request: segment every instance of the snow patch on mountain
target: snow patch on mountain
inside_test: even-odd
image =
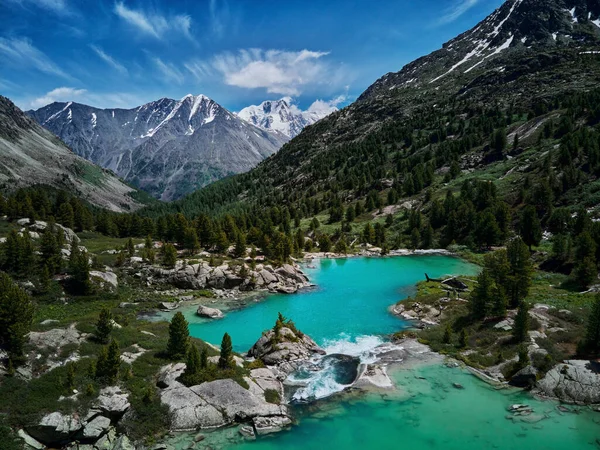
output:
[[[297,135],[307,126],[313,124],[332,113],[338,110],[337,105],[346,99],[342,96],[330,101],[316,100],[307,110],[303,111],[296,105],[291,97],[283,97],[281,100],[265,101],[258,105],[252,105],[245,108],[238,112],[237,116],[246,121],[266,131],[280,133],[291,139]]]

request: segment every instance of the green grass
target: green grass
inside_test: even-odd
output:
[[[99,254],[105,251],[118,249],[123,247],[128,243],[128,238],[117,238],[105,236],[99,233],[86,231],[87,232],[78,233],[78,235],[81,240],[81,244],[87,248],[90,253]],[[135,245],[142,243],[144,243],[144,239],[132,239]]]

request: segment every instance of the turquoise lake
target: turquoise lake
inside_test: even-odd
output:
[[[222,448],[258,450],[275,449],[423,449],[466,450],[485,449],[572,450],[600,448],[600,415],[585,408],[568,407],[574,412],[558,412],[556,402],[538,400],[519,390],[509,389],[496,390],[460,368],[449,368],[440,363],[405,368],[400,366],[389,372],[396,389],[376,392],[340,394],[302,406],[293,406],[298,423],[289,430],[247,442],[242,440],[236,427],[205,434],[207,439],[194,448]],[[265,329],[272,327],[278,312],[295,321],[299,329],[310,335],[330,353],[357,354],[380,343],[391,333],[407,325],[387,312],[390,305],[414,293],[416,282],[423,280],[425,272],[432,277],[455,274],[475,275],[477,267],[458,259],[444,256],[412,256],[387,258],[359,258],[315,261],[306,271],[317,287],[292,295],[271,295],[240,310],[227,312],[225,319],[209,322],[187,311],[191,334],[218,345],[224,332],[229,332],[237,351],[246,352]],[[533,407],[535,413],[522,421],[511,417],[506,408],[515,403],[525,403]],[[169,442],[178,449],[188,448],[192,438],[188,435],[178,435]],[[460,383],[465,389],[455,389],[452,383]]]
[[[473,275],[478,271],[477,267],[457,258],[432,255],[382,258],[359,258],[314,260],[312,267],[304,269],[316,287],[294,295],[270,295],[267,299],[240,310],[227,313],[224,319],[213,321],[201,319],[191,311],[187,316],[191,335],[219,345],[225,331],[231,335],[234,349],[240,352],[248,351],[266,329],[272,328],[279,312],[293,321],[299,329],[310,336],[320,345],[324,345],[343,336],[352,340],[361,336],[380,336],[390,334],[403,328],[404,322],[388,313],[389,306],[415,292],[415,283],[425,279],[425,271],[431,278],[451,274]]]

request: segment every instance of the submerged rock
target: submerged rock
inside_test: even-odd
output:
[[[212,308],[202,305],[200,305],[197,311],[197,315],[201,317],[217,319],[215,318],[221,318],[224,316],[221,310],[220,310],[216,308]]]

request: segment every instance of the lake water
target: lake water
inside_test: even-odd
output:
[[[399,368],[389,373],[397,389],[382,393],[340,394],[306,405],[294,406],[298,422],[291,430],[247,442],[242,441],[235,427],[207,434],[207,439],[198,446],[209,445],[215,448],[254,449],[433,449],[456,450],[485,449],[562,449],[575,450],[600,448],[600,415],[584,408],[565,413],[556,409],[557,403],[540,401],[520,391],[511,389],[496,390],[463,370],[435,363],[408,368]],[[272,295],[241,310],[228,312],[223,320],[212,321],[204,320],[187,311],[191,334],[218,345],[224,332],[231,334],[235,350],[246,352],[266,329],[272,327],[278,312],[294,320],[298,328],[312,337],[330,353],[342,353],[365,358],[370,350],[385,340],[388,335],[407,325],[387,312],[390,305],[414,293],[415,283],[423,279],[425,271],[431,278],[454,274],[474,275],[478,268],[459,259],[443,256],[413,256],[389,258],[361,258],[315,261],[306,271],[317,287],[294,295]],[[506,408],[515,403],[525,403],[534,408],[534,414],[523,419],[513,418]],[[310,388],[315,392],[340,390],[325,379],[318,378]],[[180,435],[170,442],[178,449],[186,448],[190,441],[190,436]],[[456,389],[452,383],[460,383],[465,389]]]

